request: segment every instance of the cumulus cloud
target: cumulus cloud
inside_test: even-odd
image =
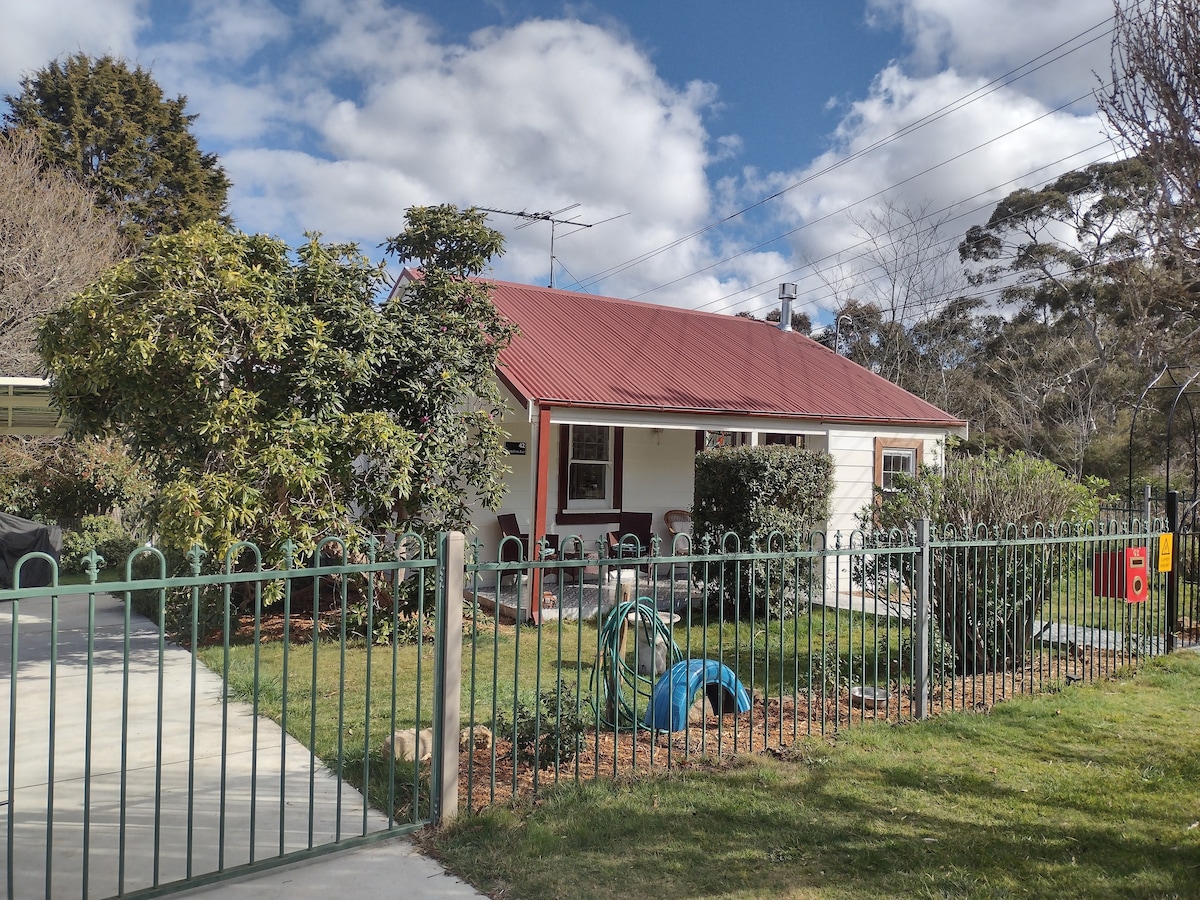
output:
[[[442,202],[536,212],[559,210],[589,228],[555,227],[555,284],[570,287],[577,278],[591,291],[712,309],[769,308],[779,280],[812,279],[810,261],[833,257],[857,241],[852,220],[884,200],[916,208],[977,207],[980,221],[990,205],[1018,184],[1036,183],[1102,156],[1100,124],[1086,96],[1107,64],[1108,36],[1090,27],[1110,17],[1110,0],[863,0],[867,18],[902,35],[904,47],[863,96],[838,99],[843,114],[824,155],[791,171],[730,170],[745,149],[737,135],[709,133],[721,102],[719,84],[668,82],[625,26],[601,19],[531,18],[450,38],[435,20],[384,0],[214,0],[152,8],[146,0],[111,0],[101,5],[65,0],[0,0],[6,26],[0,37],[0,82],[15,87],[18,74],[66,51],[117,52],[150,66],[168,94],[186,93],[203,147],[218,153],[232,180],[231,209],[241,227],[298,240],[304,230],[321,230],[329,239],[357,241],[370,251],[400,227],[406,206]],[[550,224],[497,215],[492,221],[509,235],[508,253],[496,266],[497,277],[544,283],[550,271]],[[1050,53],[1018,80],[1008,73],[1066,41],[1071,53]]]
[[[775,211],[779,233],[787,233],[795,266],[786,274],[809,288],[808,301],[817,309],[831,310],[836,298],[822,279],[847,277],[863,235],[858,223],[885,204],[950,217],[943,229],[948,252],[969,225],[986,219],[995,203],[1014,188],[1044,183],[1063,172],[1113,155],[1115,149],[1107,142],[1090,93],[1096,84],[1094,71],[1106,65],[1109,42],[1107,27],[1091,28],[1112,15],[1108,0],[995,3],[973,0],[869,0],[868,9],[876,24],[900,24],[911,51],[878,74],[866,96],[847,104],[828,151],[797,172],[747,173],[744,188],[761,194],[785,190]]]
[[[543,213],[576,204],[577,222],[594,228],[556,228],[557,284],[585,277],[700,225],[712,211],[706,170],[711,154],[726,152],[736,141],[710,142],[702,117],[715,98],[713,86],[696,82],[677,88],[663,82],[642,52],[612,31],[573,20],[530,20],[514,27],[480,30],[465,44],[439,43],[434,29],[420,17],[390,11],[383,21],[371,0],[354,0],[355,16],[315,12],[326,29],[303,62],[269,81],[275,93],[264,98],[262,123],[307,134],[312,142],[308,152],[239,146],[221,155],[233,179],[240,218],[262,229],[286,234],[317,227],[333,238],[357,239],[370,246],[397,230],[406,206],[437,201]],[[546,222],[517,231],[520,220],[496,216],[496,223],[512,236],[500,273],[522,281],[548,276],[550,227]],[[232,83],[192,94],[210,131],[233,141],[255,94],[240,80],[243,96],[232,111],[227,96],[239,99]],[[703,245],[650,262],[620,281],[626,292],[694,270],[704,263]]]
[[[99,4],[91,0],[59,0],[53,3],[38,3],[27,0],[0,0],[0,85],[13,86],[8,92],[14,90],[21,77],[45,66],[50,60],[81,51],[97,55],[108,53],[118,56],[130,56],[134,53],[136,32],[144,25],[149,0],[111,0]]]

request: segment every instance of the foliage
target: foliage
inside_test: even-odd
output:
[[[813,530],[822,526],[828,515],[832,483],[833,461],[827,453],[779,445],[711,449],[696,454],[692,529],[698,550],[711,546],[716,553],[731,549],[723,544],[724,536],[731,532],[741,540],[744,552],[756,543],[759,550],[768,550],[767,542],[780,536],[786,542],[803,540]],[[724,579],[728,601],[735,600],[734,592],[742,605],[753,601],[760,610],[765,608],[769,594],[766,562],[750,564],[727,564]]]
[[[1001,300],[1016,311],[1009,320],[997,319],[986,347],[987,364],[979,369],[980,380],[996,387],[993,421],[988,427],[1010,448],[1027,450],[1052,459],[1077,477],[1087,472],[1111,476],[1088,467],[1092,443],[1119,427],[1119,413],[1133,404],[1156,370],[1179,357],[1196,323],[1189,321],[1195,304],[1153,255],[1153,240],[1145,209],[1156,191],[1154,171],[1141,159],[1133,158],[1094,165],[1065,174],[1039,190],[1018,189],[999,202],[985,226],[971,226],[959,247],[960,258],[974,267],[973,284],[1001,284]]]
[[[991,452],[974,456],[953,453],[947,456],[944,475],[924,466],[914,477],[897,477],[895,491],[880,492],[877,505],[859,514],[865,525],[873,520],[879,536],[898,529],[908,533],[918,519],[930,519],[939,535],[948,528],[965,539],[979,538],[978,546],[932,547],[930,594],[936,626],[952,647],[959,673],[977,674],[1021,663],[1030,644],[1034,622],[1051,591],[1054,576],[1049,548],[1043,543],[1005,544],[1000,537],[1022,538],[1032,526],[1096,520],[1099,500],[1089,486],[1073,482],[1051,463],[1023,454]],[[863,582],[898,579],[914,589],[912,562],[908,557],[867,556],[858,562],[854,577]]]
[[[272,562],[282,560],[284,540],[295,541],[297,553],[312,550],[319,535],[339,534],[356,546],[362,536],[391,528],[439,530],[465,526],[471,492],[492,505],[499,500],[504,457],[492,363],[513,330],[495,313],[485,284],[467,279],[499,245],[499,236],[481,226],[478,215],[439,207],[436,216],[418,208],[408,211],[411,230],[391,241],[399,252],[427,254],[424,276],[378,305],[383,272],[350,245],[326,245],[314,237],[290,260],[287,246],[270,237],[228,232],[212,222],[156,239],[140,257],[125,261],[48,320],[38,339],[58,401],[83,433],[122,435],[161,486],[152,510],[160,541],[177,551],[200,545],[215,559],[238,540],[253,540]]]
[[[438,531],[468,528],[472,494],[488,509],[498,508],[504,494],[506,468],[505,434],[500,424],[505,407],[493,373],[500,353],[517,329],[500,315],[490,298],[490,286],[479,278],[491,258],[503,253],[503,235],[487,226],[484,213],[444,206],[409,208],[406,231],[387,240],[385,248],[402,262],[420,261],[420,272],[391,295],[382,313],[397,326],[382,350],[381,365],[390,376],[386,385],[389,404],[417,432],[413,485],[401,511],[407,528],[431,539]]]
[[[43,316],[61,306],[71,294],[81,289],[122,256],[123,248],[115,217],[96,208],[94,193],[64,172],[44,166],[34,134],[19,129],[0,134],[0,376],[37,376],[40,363],[33,346],[37,327]]]
[[[570,764],[582,749],[588,724],[581,716],[576,704],[563,701],[575,695],[575,685],[564,686],[562,691],[552,689],[544,690],[534,698],[518,700],[511,721],[505,713],[500,713],[497,719],[497,732],[500,736],[513,738],[513,755],[516,763],[539,769]]]
[[[223,218],[229,181],[214,155],[202,153],[189,129],[196,117],[185,113],[186,97],[169,100],[148,71],[108,55],[93,59],[80,51],[23,78],[20,95],[5,95],[11,110],[4,117],[9,126],[27,129],[37,134],[44,156],[97,192],[99,206],[119,216],[125,237],[135,248],[157,235],[177,232],[201,222]]]
[[[138,547],[138,542],[125,526],[108,516],[93,515],[83,517],[78,527],[64,530],[60,569],[63,574],[75,574],[86,572],[85,557],[93,550],[104,559],[103,568],[118,569],[122,574],[129,555]]]
[[[915,476],[897,475],[895,491],[878,491],[875,510],[865,510],[859,517],[866,525],[873,518],[879,529],[910,528],[917,519],[928,518],[938,526],[952,526],[960,532],[973,532],[980,526],[991,528],[1094,520],[1098,510],[1098,498],[1089,486],[1072,480],[1052,463],[1021,452],[1009,453],[990,451],[979,454],[963,454],[952,450],[947,453],[942,473],[923,465]]]
[[[68,527],[85,516],[105,516],[120,509],[126,521],[138,522],[141,511],[149,499],[152,486],[148,474],[131,456],[122,442],[105,438],[32,438],[0,437],[0,509],[22,517],[56,522]]]

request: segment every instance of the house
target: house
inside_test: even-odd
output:
[[[616,526],[621,510],[652,512],[655,533],[667,538],[663,514],[693,504],[694,453],[711,443],[788,443],[831,453],[836,469],[828,531],[853,529],[856,515],[897,472],[913,472],[920,462],[939,466],[947,435],[966,436],[967,424],[801,334],[762,321],[512,283],[494,282],[493,299],[501,313],[520,327],[520,333],[501,355],[497,375],[512,414],[506,421],[512,472],[503,510],[517,515],[522,532],[580,536],[588,549]],[[487,558],[494,559],[500,533],[495,514],[481,509],[473,519]]]
[[[49,382],[43,378],[29,377],[0,377],[0,435],[24,437],[50,437],[63,435],[66,431],[66,420],[50,403]]]

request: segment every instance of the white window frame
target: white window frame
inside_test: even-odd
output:
[[[916,474],[917,463],[917,449],[913,447],[886,447],[881,449],[879,483],[882,490],[886,492],[892,492],[896,490],[894,482],[896,474],[903,474],[911,477]],[[901,467],[889,466],[889,462],[902,461]]]
[[[610,426],[594,425],[569,425],[567,436],[567,482],[564,493],[566,498],[566,511],[597,511],[614,509],[615,437],[614,428]],[[578,465],[596,466],[601,465],[605,466],[604,489],[604,498],[582,499],[571,498],[571,476],[573,468]],[[593,428],[604,429],[607,434],[607,460],[575,458],[575,433],[578,428]]]

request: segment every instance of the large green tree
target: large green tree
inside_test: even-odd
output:
[[[185,112],[186,97],[167,98],[148,70],[107,55],[95,59],[79,52],[23,78],[20,93],[4,97],[11,108],[4,118],[9,127],[22,127],[37,134],[44,157],[73,174],[98,192],[100,203],[119,214],[126,238],[135,246],[156,235],[176,232],[198,223],[224,217],[229,182],[215,155],[201,152],[189,128],[196,117]]]
[[[159,480],[156,527],[167,542],[181,548],[196,542],[219,554],[238,539],[254,539],[272,555],[288,537],[308,547],[323,533],[358,535],[391,527],[432,530],[465,526],[468,501],[498,502],[504,463],[499,401],[491,367],[512,332],[490,302],[487,286],[475,279],[502,242],[477,213],[437,207],[410,209],[407,230],[388,242],[395,253],[424,262],[423,277],[379,304],[385,273],[350,245],[327,245],[314,238],[291,258],[287,246],[270,237],[230,233],[212,222],[153,241],[141,256],[125,261],[47,321],[38,343],[52,377],[56,397],[84,433],[122,435]]]
[[[994,285],[1008,316],[997,319],[975,369],[981,383],[992,385],[999,402],[989,428],[1007,447],[1028,450],[1053,460],[1074,475],[1097,474],[1113,477],[1116,471],[1098,471],[1092,445],[1129,424],[1120,412],[1132,406],[1155,372],[1184,355],[1196,332],[1195,305],[1154,254],[1154,240],[1145,205],[1157,190],[1153,170],[1137,157],[1069,172],[1041,189],[1019,189],[1000,201],[986,224],[970,227],[958,250],[963,261],[975,268],[971,277],[976,286]]]

